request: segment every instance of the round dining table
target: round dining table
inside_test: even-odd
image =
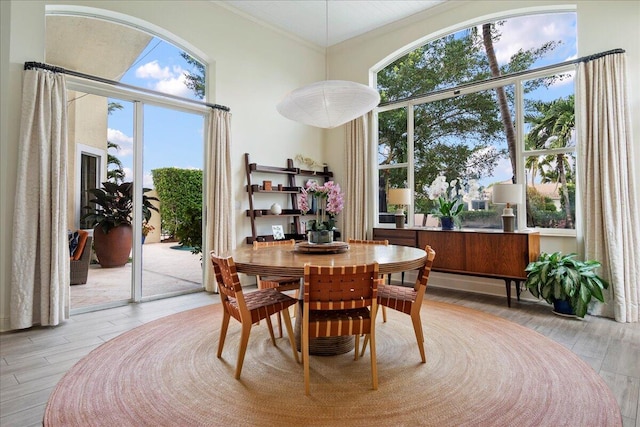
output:
[[[421,268],[426,263],[426,252],[422,249],[413,247],[393,245],[349,244],[347,249],[341,252],[335,253],[308,252],[300,250],[299,246],[280,245],[256,249],[248,245],[239,247],[222,255],[232,256],[238,272],[250,275],[275,276],[297,276],[302,277],[304,273],[304,265],[308,263],[321,266],[343,266],[368,264],[378,261],[380,274],[397,273]]]

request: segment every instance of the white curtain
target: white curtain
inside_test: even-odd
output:
[[[581,188],[581,196],[584,207],[584,235],[585,259],[595,259],[603,264],[601,275],[610,281],[610,286],[605,295],[605,304],[595,304],[591,308],[591,313],[611,317],[621,322],[639,322],[640,270],[640,223],[638,213],[637,190],[635,186],[633,145],[627,96],[625,61],[625,53],[616,53],[579,64],[577,77],[580,105],[578,106],[579,116],[581,157],[580,164],[585,184]]]
[[[28,328],[35,324],[46,325],[56,325],[68,318],[70,270],[67,231],[67,146],[66,87],[64,75],[42,70],[25,70],[23,80],[22,108],[19,144],[19,158],[13,226],[13,251],[12,255],[10,325],[12,329]]]
[[[230,155],[231,137],[231,113],[220,109],[212,109],[208,118],[207,141],[210,148],[209,150],[206,207],[206,248],[220,254],[234,248],[235,244],[234,205],[234,199],[231,189],[231,159]],[[203,261],[206,265],[205,272],[205,290],[212,292],[217,292],[217,287],[210,258],[208,253],[203,253]]]
[[[346,186],[345,190],[346,202],[343,212],[343,241],[349,238],[360,239],[365,239],[368,226],[367,211],[369,202],[368,189],[368,178],[369,174],[368,165],[369,140],[368,135],[368,120],[366,115],[346,123]]]

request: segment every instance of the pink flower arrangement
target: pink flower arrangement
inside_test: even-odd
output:
[[[323,186],[312,180],[309,180],[298,197],[298,206],[303,214],[307,213],[310,209],[310,203],[309,195],[316,201],[316,219],[307,222],[307,228],[314,231],[323,230],[332,230],[335,225],[334,217],[341,212],[344,206],[344,198],[339,185],[332,181],[328,181]]]

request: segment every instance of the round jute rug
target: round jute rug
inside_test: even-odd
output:
[[[278,347],[272,346],[264,323],[253,328],[240,381],[233,378],[240,329],[237,322],[231,321],[222,360],[216,357],[222,306],[216,304],[169,316],[136,328],[102,345],[76,364],[57,385],[46,406],[44,426],[284,426],[335,426],[621,426],[619,408],[610,390],[592,368],[564,347],[531,330],[497,317],[474,310],[449,304],[426,301],[421,309],[428,363],[421,364],[410,317],[390,310],[387,324],[377,319],[378,391],[371,390],[369,353],[357,361],[353,361],[353,352],[331,357],[311,356],[311,397],[304,396],[302,364],[294,363],[287,337],[277,340]]]

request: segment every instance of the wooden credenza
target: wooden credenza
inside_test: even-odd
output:
[[[445,231],[434,229],[415,228],[405,229],[383,228],[374,228],[372,237],[376,240],[388,239],[391,244],[411,246],[422,248],[429,244],[436,252],[436,257],[433,264],[432,271],[501,279],[505,281],[506,292],[509,306],[511,301],[511,282],[516,282],[517,298],[520,298],[520,283],[526,279],[525,269],[529,262],[537,260],[540,253],[540,236],[538,231],[523,231],[506,233],[499,230],[489,230],[485,231],[473,230]]]

